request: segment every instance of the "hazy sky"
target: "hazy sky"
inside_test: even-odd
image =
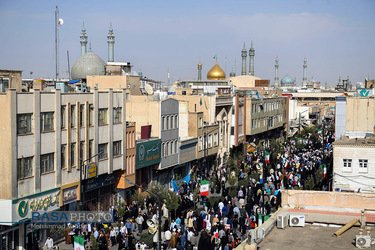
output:
[[[70,51],[70,66],[80,57],[80,42],[79,38],[83,21],[93,50],[106,62],[108,57],[106,38],[111,21],[115,35],[115,61],[132,63],[134,71],[142,71],[146,77],[167,82],[168,70],[171,75],[171,81],[197,78],[197,65],[201,57],[204,80],[207,72],[215,63],[213,56],[217,54],[219,65],[229,74],[233,68],[238,76],[241,72],[241,50],[245,41],[247,50],[253,40],[255,51],[255,76],[273,81],[275,57],[279,57],[279,75],[280,79],[287,74],[296,77],[298,86],[302,83],[303,60],[306,56],[308,62],[307,77],[332,86],[336,84],[340,75],[343,79],[349,76],[352,83],[363,81],[366,76],[375,79],[375,1],[316,0],[276,1],[261,0],[253,1],[248,0],[170,1],[133,0],[89,1],[50,1],[0,0],[0,68],[23,70],[23,78],[30,78],[30,71],[34,72],[32,77],[55,77],[54,28],[54,12],[57,3],[64,23],[60,30],[60,75],[67,77],[67,50]],[[247,57],[247,71],[249,64],[249,57]]]

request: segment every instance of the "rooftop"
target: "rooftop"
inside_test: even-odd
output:
[[[375,136],[368,138],[350,138],[346,136],[343,136],[342,138],[334,142],[334,146],[354,146],[361,147],[365,146],[374,147],[375,145]]]
[[[333,234],[340,228],[336,227],[328,227],[312,225],[307,225],[304,227],[290,227],[288,226],[283,229],[274,228],[270,233],[259,245],[259,249],[263,250],[274,249],[283,249],[294,250],[307,249],[305,250],[314,249],[357,249],[355,246],[355,238],[358,233],[359,235],[359,227],[353,227],[341,235],[341,237],[334,237]],[[375,228],[372,228],[371,235],[375,235]]]

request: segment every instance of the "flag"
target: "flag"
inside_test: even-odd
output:
[[[74,236],[74,250],[84,250],[84,237],[80,236]]]
[[[324,178],[326,178],[327,170],[326,165],[324,165]]]
[[[285,189],[284,183],[282,178],[281,180],[281,189]]]
[[[216,54],[213,58],[213,59],[217,59],[217,55]]]
[[[214,234],[215,238],[215,244],[218,244],[219,242],[219,240],[218,229],[217,229]]]
[[[270,153],[269,152],[265,152],[265,163],[268,164],[270,163]]]
[[[209,194],[209,181],[207,180],[203,180],[201,181],[200,194],[202,196],[208,196]]]

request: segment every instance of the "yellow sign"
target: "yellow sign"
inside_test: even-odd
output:
[[[89,179],[97,176],[97,165],[95,163],[91,163],[93,164],[88,165],[86,171],[86,178]]]

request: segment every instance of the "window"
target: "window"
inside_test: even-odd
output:
[[[178,115],[175,115],[174,117],[175,123],[175,127],[173,128],[178,129],[179,125],[178,127]]]
[[[116,107],[118,108],[114,108],[113,111],[113,123],[116,124],[121,123],[122,121],[121,116],[122,112],[122,108],[120,107]]]
[[[84,146],[85,144],[83,140],[81,143],[80,141],[80,154],[78,158],[80,161],[81,161],[85,160],[84,155]],[[81,164],[81,162],[79,163]]]
[[[203,117],[199,117],[198,124],[199,128],[203,127]]]
[[[99,125],[105,125],[109,124],[107,122],[107,109],[99,109]]]
[[[114,157],[119,156],[122,154],[121,151],[121,141],[117,141],[113,142],[113,155]]]
[[[75,143],[71,143],[70,148],[70,164],[71,166],[75,166]]]
[[[168,141],[170,142],[167,142],[168,146],[168,155],[171,155],[172,153],[172,141]]]
[[[82,127],[84,123],[84,105],[80,105],[79,119],[80,123],[80,127]]]
[[[367,171],[368,167],[368,160],[366,159],[359,159],[359,172],[367,172],[368,170]]]
[[[91,159],[93,155],[93,140],[90,140],[89,143],[89,150],[88,154],[89,152],[88,159]]]
[[[24,134],[31,133],[32,131],[31,118],[32,120],[32,114],[21,114],[17,115],[17,133],[20,134]]]
[[[61,168],[65,168],[66,167],[65,165],[66,149],[66,145],[61,145]]]
[[[89,107],[89,125],[92,126],[93,124],[93,114],[94,108],[92,104],[90,104]]]
[[[162,122],[161,120],[161,129],[162,131],[165,130],[165,118],[163,115],[161,118]]]
[[[166,143],[163,142],[162,145],[162,157],[166,157],[167,153],[167,150]]]
[[[75,105],[71,105],[70,112],[70,123],[71,127],[74,127],[75,125]]]
[[[103,160],[108,158],[107,152],[107,148],[108,144],[106,143],[102,144],[99,144],[99,160]]]
[[[203,138],[201,135],[198,139],[198,150],[201,151],[203,147]]]
[[[217,146],[218,144],[218,133],[214,133],[214,146]]]
[[[211,148],[212,146],[212,134],[209,134],[208,137],[208,148]]]
[[[173,128],[172,125],[172,116],[168,116],[168,129],[172,129]]]
[[[66,116],[66,106],[64,105],[62,106],[61,107],[61,128],[65,128],[66,124],[65,118]]]
[[[17,172],[18,179],[22,179],[24,178],[33,176],[32,162],[33,158],[34,157],[26,157],[17,160]]]
[[[343,171],[351,171],[352,159],[343,159]]]
[[[176,139],[175,144],[175,153],[178,153],[178,142]]]
[[[50,154],[41,155],[40,162],[40,168],[41,174],[53,171],[54,169],[54,153],[50,153]]]
[[[54,113],[52,112],[48,112],[46,113],[41,113],[41,132],[52,131],[54,130]]]

